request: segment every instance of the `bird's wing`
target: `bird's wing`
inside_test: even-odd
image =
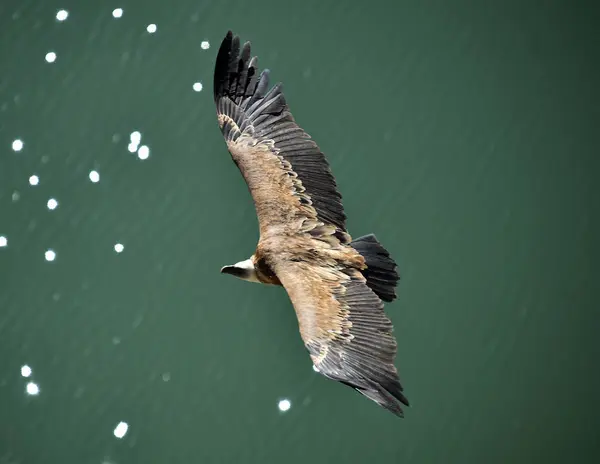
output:
[[[295,262],[282,260],[274,262],[274,270],[288,294],[296,311],[302,338],[318,371],[327,377],[350,386],[398,416],[403,416],[402,404],[409,405],[402,388],[394,362],[397,346],[392,324],[384,312],[383,303],[365,283],[365,279],[357,269],[331,264],[325,265],[303,261]]]
[[[240,38],[228,32],[219,49],[214,74],[214,96],[219,124],[233,159],[243,175],[254,201],[262,237],[269,230],[279,233],[286,232],[311,232],[313,236],[333,237],[343,244],[351,240],[346,231],[346,218],[336,183],[325,157],[317,145],[303,129],[296,124],[287,104],[280,83],[269,89],[269,71],[265,70],[259,75],[256,56],[251,58],[250,43],[246,42],[240,50]]]

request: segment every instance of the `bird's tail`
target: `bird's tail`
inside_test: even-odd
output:
[[[367,286],[373,290],[382,301],[389,302],[393,301],[396,297],[396,288],[400,277],[397,271],[397,266],[394,260],[389,253],[378,241],[374,234],[370,234],[354,239],[350,244],[354,249],[362,255],[365,260],[367,268],[362,271],[364,278],[365,276]]]

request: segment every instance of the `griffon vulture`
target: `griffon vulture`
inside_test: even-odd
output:
[[[394,260],[372,233],[353,240],[346,229],[346,218],[339,193],[328,163],[318,146],[294,120],[279,83],[269,89],[269,70],[258,71],[257,57],[252,57],[250,43],[240,46],[240,39],[229,31],[218,50],[214,75],[214,94],[218,123],[230,153],[246,182],[254,202],[260,230],[260,238],[254,254],[248,259],[222,268],[221,272],[249,281],[284,286],[295,309],[301,336],[317,371],[329,378],[346,384],[398,416],[404,416],[401,404],[408,405],[394,363],[397,347],[391,322],[384,312],[383,301],[390,302],[396,298],[396,288],[399,278]]]

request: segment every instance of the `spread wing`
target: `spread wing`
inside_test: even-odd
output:
[[[297,314],[302,338],[318,371],[327,377],[350,386],[398,416],[403,416],[402,404],[408,406],[394,363],[397,347],[391,322],[384,312],[382,302],[366,284],[365,279],[357,269],[333,265],[312,264],[305,261],[295,262],[286,261],[275,264],[275,271],[291,300]]]
[[[270,229],[279,232],[310,232],[316,236],[334,237],[342,243],[348,243],[350,239],[346,232],[346,217],[343,209],[341,197],[327,161],[317,145],[303,129],[297,125],[288,107],[280,83],[269,89],[269,71],[265,70],[259,75],[256,56],[251,58],[250,42],[246,42],[240,50],[240,40],[229,31],[222,43],[217,56],[214,77],[214,96],[219,124],[233,159],[243,175],[254,201],[262,237]]]

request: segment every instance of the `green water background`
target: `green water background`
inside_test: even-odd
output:
[[[0,463],[330,463],[599,463],[598,354],[599,117],[598,8],[593,2],[389,1],[354,2],[196,1],[9,1],[0,6],[0,232],[7,242],[0,250]],[[251,199],[217,129],[212,98],[212,73],[217,47],[228,28],[251,41],[260,61],[284,87],[293,114],[326,152],[343,196],[353,236],[374,232],[400,264],[399,299],[386,309],[397,329],[399,373],[412,406],[401,421],[348,388],[317,375],[298,334],[294,311],[284,291],[245,283],[219,274],[220,267],[250,256],[259,237]],[[130,133],[138,130],[151,155],[144,161],[128,151]],[[121,420],[130,426],[122,440],[112,434]],[[66,22],[54,19],[61,7],[70,11]],[[39,386],[39,395],[26,394],[28,381]],[[287,413],[277,409],[281,398],[292,402]],[[15,138],[24,142],[21,152],[11,149]],[[32,369],[29,379],[20,375],[23,364]],[[44,61],[49,51],[57,53],[55,63]],[[88,178],[93,169],[101,176],[96,184]],[[57,256],[51,263],[44,258],[50,248]],[[110,13],[119,6],[124,12],[119,20]],[[54,211],[46,207],[51,197],[59,203]],[[31,175],[39,176],[38,186],[28,184]]]

